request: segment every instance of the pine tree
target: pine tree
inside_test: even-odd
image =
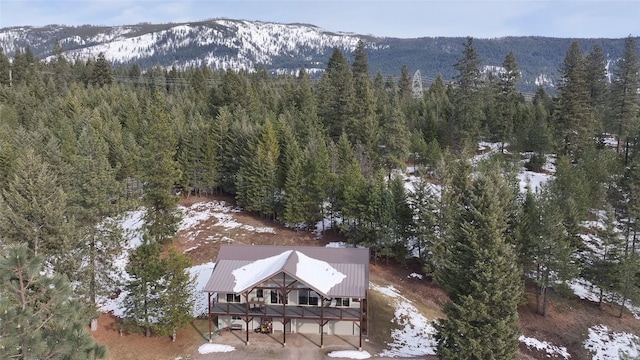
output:
[[[187,193],[187,197],[191,192],[195,192],[198,196],[212,192],[218,183],[219,178],[218,173],[217,150],[218,146],[212,136],[211,126],[203,124],[200,120],[187,125],[187,129],[182,136],[178,148],[177,157],[181,170],[181,179],[180,183]]]
[[[546,317],[548,306],[548,290],[556,283],[572,279],[577,273],[578,268],[573,258],[575,247],[571,238],[571,232],[567,230],[567,225],[562,220],[562,215],[566,210],[551,192],[545,190],[541,193],[538,205],[540,214],[538,219],[529,226],[533,229],[537,229],[531,253],[534,261],[534,280],[536,284],[536,295],[537,313]]]
[[[9,86],[11,85],[11,64],[8,57],[4,52],[2,47],[0,47],[0,85],[4,85]]]
[[[99,296],[111,295],[119,284],[114,277],[115,272],[114,264],[116,259],[121,253],[123,238],[122,232],[115,219],[120,213],[125,202],[122,197],[123,189],[115,178],[115,172],[111,167],[108,160],[108,145],[97,133],[94,127],[103,125],[97,115],[92,120],[97,123],[84,125],[78,140],[78,154],[73,157],[74,175],[72,179],[72,191],[69,200],[70,214],[75,218],[81,237],[72,255],[80,262],[77,273],[74,278],[84,284],[82,292],[86,294],[88,302],[94,307]]]
[[[324,218],[324,203],[328,195],[328,189],[331,181],[329,151],[328,151],[325,138],[318,128],[314,128],[310,132],[308,141],[303,151],[303,158],[302,169],[305,179],[305,185],[304,196],[306,200],[306,212],[308,222],[315,222]]]
[[[625,161],[628,161],[630,143],[629,139],[640,130],[640,101],[636,90],[640,87],[640,57],[638,54],[635,41],[630,35],[625,41],[625,51],[622,58],[618,60],[617,65],[614,70],[611,88],[611,98],[612,118],[613,126],[617,135],[617,152],[620,153],[624,146]]]
[[[410,246],[409,241],[415,238],[413,212],[410,206],[405,187],[404,179],[401,176],[397,175],[392,177],[388,184],[388,188],[393,202],[393,219],[395,243],[393,256],[400,262],[404,262],[409,255],[408,251]]]
[[[0,345],[0,353],[7,359],[90,359],[106,357],[106,348],[95,343],[85,327],[88,322],[83,304],[74,297],[70,283],[61,274],[45,274],[42,256],[30,257],[31,250],[24,244],[13,244],[5,247],[0,262]]]
[[[164,276],[161,281],[163,288],[159,298],[159,310],[157,318],[157,323],[153,326],[160,335],[171,335],[172,341],[176,340],[176,331],[189,323],[193,318],[192,312],[194,304],[195,280],[188,272],[186,268],[190,266],[190,260],[186,255],[179,253],[172,247],[168,253],[167,257],[163,260]]]
[[[596,129],[594,117],[591,112],[589,89],[587,85],[586,66],[585,59],[577,41],[573,41],[566,55],[561,69],[562,81],[558,91],[557,108],[555,112],[556,132],[561,154],[568,155],[573,159],[577,158],[581,149],[589,142],[593,143]]]
[[[345,133],[340,138],[337,145],[335,164],[335,173],[337,178],[334,183],[333,192],[334,196],[333,201],[334,210],[341,213],[343,220],[343,226],[347,228],[355,228],[357,224],[359,212],[359,201],[361,197],[361,192],[365,191],[365,180],[353,151],[353,149],[348,140]]]
[[[511,245],[506,241],[506,233],[509,226],[506,219],[510,217],[505,206],[505,193],[510,188],[499,172],[480,172],[464,193],[456,209],[456,221],[447,240],[447,248],[436,272],[436,279],[446,289],[451,300],[443,309],[448,318],[436,325],[437,352],[440,359],[515,359],[518,348],[518,340],[519,332],[517,307],[521,299],[523,290],[521,278],[521,270],[516,265],[516,256]]]
[[[355,93],[355,97],[353,117],[347,132],[353,144],[361,144],[366,148],[368,153],[373,153],[376,151],[379,134],[379,121],[376,112],[376,101],[368,71],[368,62],[366,52],[364,48],[364,43],[360,41],[354,55],[353,72]]]
[[[627,253],[623,255],[620,265],[620,277],[621,281],[617,283],[615,289],[620,296],[619,302],[620,306],[620,310],[618,317],[622,319],[627,301],[640,301],[640,285],[637,278],[640,271],[640,253],[628,251]]]
[[[595,130],[602,130],[604,118],[605,104],[607,97],[608,88],[607,69],[607,60],[602,48],[598,45],[594,45],[591,51],[587,54],[585,59],[586,77],[586,84],[589,94],[589,104],[594,114]]]
[[[303,223],[307,220],[306,213],[305,195],[304,193],[305,179],[302,169],[301,156],[293,159],[287,173],[284,190],[284,208],[283,221],[289,225],[297,228],[297,225]]]
[[[263,127],[261,136],[255,143],[251,145],[251,154],[247,157],[243,159],[243,164],[238,173],[236,198],[248,211],[257,211],[263,216],[272,218],[275,217],[276,203],[276,198],[278,191],[278,170],[277,165],[280,154],[280,150],[271,121],[267,119]]]
[[[380,156],[383,168],[387,170],[389,177],[393,169],[404,169],[406,166],[406,162],[409,152],[409,134],[406,125],[406,119],[403,112],[400,108],[396,108],[390,118],[382,126],[380,149]]]
[[[179,217],[175,210],[178,199],[172,192],[175,184],[179,182],[180,172],[175,157],[177,145],[177,141],[162,95],[157,91],[153,91],[148,102],[145,116],[149,127],[142,140],[142,152],[140,167],[145,184],[142,202],[146,208],[145,219],[145,227],[151,241],[163,244],[171,240],[176,234]]]
[[[3,235],[3,240],[9,243],[25,243],[34,254],[44,256],[46,260],[53,264],[56,270],[71,276],[71,269],[68,265],[71,260],[68,255],[75,243],[74,227],[67,216],[67,196],[59,182],[56,174],[46,162],[30,148],[25,148],[16,161],[14,174],[0,196],[0,231]]]
[[[620,268],[624,254],[624,238],[619,232],[616,227],[616,218],[614,210],[609,204],[606,204],[604,218],[604,228],[597,228],[596,233],[597,239],[589,247],[586,266],[582,273],[583,277],[599,288],[599,298],[598,303],[602,308],[605,291],[610,292],[622,281]]]
[[[427,91],[426,100],[427,111],[425,124],[421,124],[420,127],[425,136],[425,140],[436,139],[442,144],[450,144],[450,140],[454,135],[452,126],[454,124],[448,120],[452,112],[452,104],[448,95],[449,91],[445,85],[440,74],[438,75]]]
[[[500,77],[498,83],[497,103],[498,109],[498,120],[493,132],[502,143],[500,151],[504,151],[504,142],[511,142],[514,130],[516,119],[517,109],[520,96],[517,89],[520,73],[517,61],[512,51],[505,58],[502,65],[505,70],[500,73]]]
[[[410,100],[412,98],[413,94],[412,84],[412,80],[411,76],[409,72],[409,68],[405,65],[402,65],[400,77],[398,81],[399,97],[403,103]]]
[[[143,243],[130,253],[126,270],[129,275],[130,279],[125,288],[128,292],[124,300],[125,316],[125,322],[133,329],[140,327],[145,331],[145,336],[150,336],[152,328],[161,310],[160,298],[163,291],[163,285],[161,281],[165,273],[164,265],[159,257],[162,250],[162,246],[153,240],[147,232],[143,237]]]
[[[439,232],[437,210],[437,201],[436,196],[433,192],[429,183],[420,176],[414,184],[414,190],[409,196],[409,204],[413,213],[416,242],[413,249],[417,252],[419,258],[426,264],[426,271],[432,274],[436,266],[431,255],[432,250],[437,242]]]
[[[328,62],[327,67],[320,80],[318,94],[318,114],[327,129],[329,137],[334,140],[338,138],[345,130],[349,128],[354,109],[354,99],[355,93],[351,69],[346,58],[338,48],[334,48],[333,52]]]
[[[106,85],[110,85],[113,81],[113,77],[111,67],[107,61],[103,52],[100,52],[93,68],[89,79],[89,83],[96,86],[102,87]]]
[[[480,58],[475,49],[472,38],[468,37],[464,45],[463,57],[453,67],[460,73],[455,76],[454,80],[457,85],[455,92],[454,105],[454,112],[450,119],[450,138],[449,144],[452,149],[460,149],[469,143],[476,144],[480,134],[480,125],[484,117],[481,106],[480,88],[482,84],[481,72],[479,68]]]
[[[359,40],[354,51],[354,61],[352,65],[352,71],[355,79],[362,75],[366,76],[367,79],[369,79],[369,69],[368,58],[364,41]]]

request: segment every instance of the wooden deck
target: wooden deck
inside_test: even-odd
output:
[[[259,307],[250,307],[248,313],[250,317],[288,318],[293,319],[335,320],[360,321],[360,312],[358,308],[327,307],[321,308],[316,306],[280,305],[276,304],[274,305],[266,305]],[[211,308],[211,315],[220,315],[243,316],[247,315],[247,308],[245,303],[216,303]]]

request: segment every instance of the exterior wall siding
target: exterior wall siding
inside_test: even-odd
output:
[[[330,321],[324,326],[323,330],[326,335],[330,335],[359,336],[359,328],[353,321]],[[287,324],[286,329],[287,333],[316,334],[320,334],[320,326],[315,320],[293,319]],[[245,321],[241,319],[239,320],[235,320],[231,319],[231,316],[219,316],[218,321],[218,329],[229,327],[233,324],[238,324],[242,325],[242,329],[245,330]],[[272,323],[273,332],[283,332],[283,326],[282,322],[275,318]],[[255,319],[249,322],[249,331],[253,331],[258,328],[260,324],[259,320]]]

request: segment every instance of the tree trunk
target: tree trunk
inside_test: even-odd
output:
[[[545,286],[543,289],[543,304],[542,314],[546,319],[547,315],[547,289]]]
[[[173,332],[171,338],[172,338],[172,342],[175,342],[176,341],[177,333],[176,335],[176,330],[177,329],[173,328]]]

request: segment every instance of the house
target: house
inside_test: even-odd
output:
[[[228,328],[246,331],[246,343],[249,344],[249,332],[267,332],[282,333],[282,342],[286,347],[286,333],[320,334],[320,346],[323,347],[323,335],[358,335],[360,342],[358,347],[362,348],[362,336],[367,334],[367,296],[369,281],[369,248],[335,248],[304,246],[278,246],[222,245],[214,269],[203,291],[208,293],[210,336],[212,332],[212,321],[216,321],[218,329]]]

